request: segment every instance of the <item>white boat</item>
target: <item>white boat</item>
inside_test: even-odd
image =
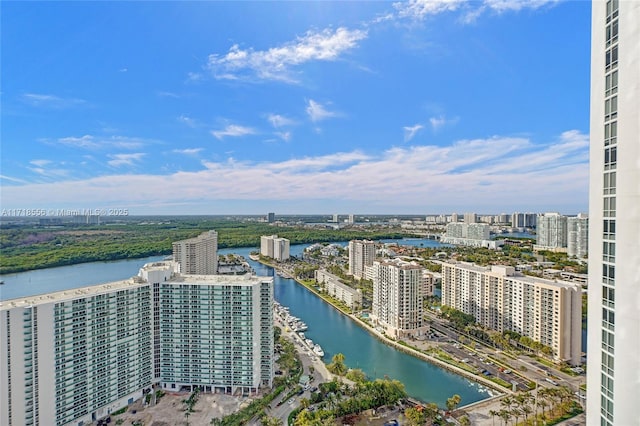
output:
[[[310,349],[313,349],[314,348],[314,344],[312,340],[307,338],[306,340],[305,338],[305,342]]]
[[[320,346],[321,345],[315,344],[314,348],[313,346],[313,351],[317,356],[322,357],[324,356],[324,352]]]
[[[299,334],[300,338],[304,341],[306,338],[303,332],[300,332]]]

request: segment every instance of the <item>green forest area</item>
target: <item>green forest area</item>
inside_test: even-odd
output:
[[[167,219],[160,222],[134,222],[92,226],[71,224],[57,227],[21,226],[8,227],[4,226],[0,230],[0,274],[11,273],[86,262],[145,257],[155,255],[169,255],[172,250],[172,242],[196,236],[207,230],[216,230],[218,234],[218,248],[259,247],[260,236],[276,234],[290,240],[292,244],[337,241],[345,241],[358,238],[378,239],[385,238],[399,238],[407,235],[401,231],[387,228],[329,230],[308,228],[300,226],[272,226],[266,223],[246,222],[218,219]]]

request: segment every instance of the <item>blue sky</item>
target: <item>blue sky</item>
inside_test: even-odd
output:
[[[400,2],[2,2],[1,204],[3,209],[127,208],[131,214],[208,214],[401,213],[558,211],[569,214],[587,210],[588,194],[590,3],[586,1],[509,0]]]

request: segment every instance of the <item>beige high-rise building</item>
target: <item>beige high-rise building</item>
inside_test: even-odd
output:
[[[178,241],[173,243],[173,260],[180,265],[180,273],[185,274],[197,274],[204,275],[217,274],[218,268],[217,246],[218,238],[216,231],[211,230],[200,235],[194,238]]]
[[[628,0],[592,1],[590,167],[589,214],[589,271],[587,373],[587,425],[592,426],[639,426],[640,422],[637,406],[640,396],[640,1]]]
[[[349,265],[348,273],[358,279],[362,279],[365,275],[365,266],[372,266],[375,259],[376,250],[374,241],[362,240],[351,240],[348,247],[349,253]]]
[[[478,323],[488,328],[501,332],[509,330],[530,338],[551,348],[555,359],[559,361],[566,361],[574,365],[579,365],[581,357],[581,288],[579,284],[541,279],[518,274],[513,267],[503,266],[482,267],[467,263],[442,263],[442,304],[474,316]]]
[[[429,328],[423,317],[423,300],[426,283],[425,268],[399,259],[376,261],[373,265],[373,295],[371,319],[374,325],[383,329],[387,335],[397,338],[410,336],[417,337],[425,334]]]

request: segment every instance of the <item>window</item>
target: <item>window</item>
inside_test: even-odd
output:
[[[609,23],[606,27],[605,34],[606,46],[608,47],[612,44],[616,42],[618,37],[618,20],[613,20],[613,21]]]
[[[614,171],[612,172],[604,173],[603,178],[603,191],[604,195],[615,195],[616,191],[616,172]]]
[[[616,198],[614,197],[604,197],[603,200],[603,216],[606,217],[615,217],[616,215]]]
[[[606,75],[605,80],[605,97],[612,95],[617,93],[618,81],[618,71],[616,70]]]
[[[613,309],[615,306],[615,289],[610,287],[604,286],[603,285],[602,293],[603,305]]]
[[[603,261],[610,262],[612,263],[615,262],[615,244],[614,242],[610,242],[604,241],[603,244]]]
[[[609,71],[617,67],[618,57],[618,46],[616,45],[610,49],[606,50],[605,55],[605,71]]]
[[[612,145],[617,143],[617,123],[616,121],[612,121],[612,122],[605,124],[604,131],[604,144],[605,146]]]
[[[604,154],[604,162],[605,170],[615,169],[617,164],[617,149],[614,145],[613,147],[607,148],[605,149]]]
[[[610,98],[605,100],[605,121],[611,120],[616,118],[617,116],[617,96],[614,96]]]

